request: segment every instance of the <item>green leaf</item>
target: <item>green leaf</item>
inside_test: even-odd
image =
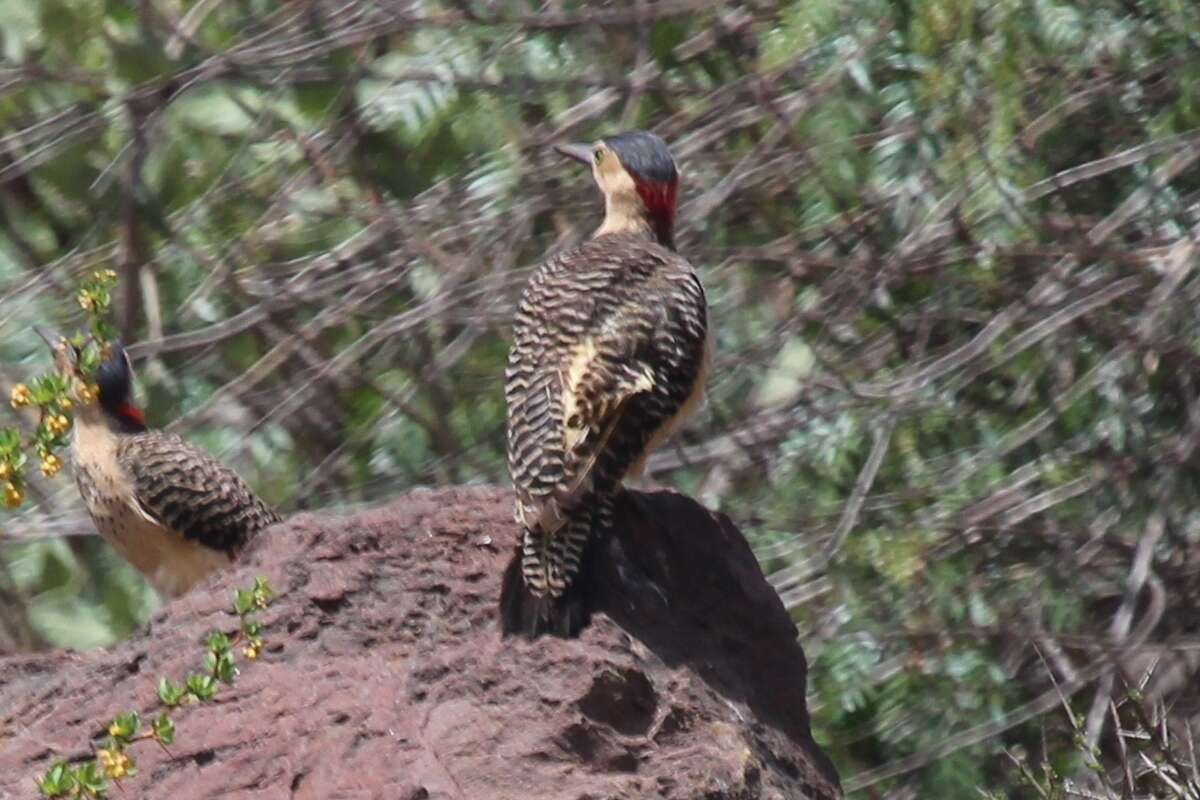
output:
[[[227,652],[219,655],[213,674],[222,682],[228,684],[232,684],[238,673],[232,655]]]
[[[20,432],[17,429],[10,427],[0,428],[0,454],[9,456],[20,448],[21,440]]]
[[[186,682],[188,691],[200,701],[204,701],[212,698],[216,691],[217,685],[216,679],[211,675],[192,673],[187,678]]]
[[[243,616],[253,610],[255,606],[255,596],[253,590],[241,589],[235,591],[234,607],[235,611],[239,616]]]
[[[153,720],[152,727],[156,740],[165,746],[173,744],[175,735],[175,726],[172,720],[165,713],[161,713]]]
[[[140,727],[140,718],[136,711],[131,711],[120,715],[113,720],[108,727],[108,733],[116,740],[126,743],[136,735]]]
[[[230,92],[223,91],[218,87],[205,87],[188,93],[172,104],[171,111],[176,118],[186,121],[187,125],[203,131],[228,136],[250,133],[255,120],[247,114],[246,107],[235,99]]]
[[[185,687],[171,681],[167,678],[161,678],[157,688],[157,693],[160,700],[168,707],[173,707],[178,705],[187,691]]]
[[[102,360],[102,353],[100,345],[95,340],[89,340],[81,349],[80,354],[77,360],[77,366],[79,371],[87,375],[94,375]]]
[[[75,771],[75,777],[81,789],[86,793],[90,793],[93,797],[102,798],[106,795],[107,787],[107,782],[95,761],[89,761]],[[132,768],[128,774],[133,775]]]
[[[221,654],[229,651],[230,646],[230,642],[227,636],[220,632],[215,632],[210,634],[206,642],[208,648],[212,653]]]
[[[40,406],[47,406],[55,403],[66,387],[65,380],[56,373],[53,373],[37,377],[30,385],[31,396],[34,404]]]
[[[39,790],[44,797],[57,797],[62,796],[72,791],[76,785],[75,771],[64,761],[56,761],[37,782]]]
[[[341,95],[344,88],[335,82],[313,82],[297,83],[292,90],[294,100],[298,111],[308,119],[314,121],[321,120],[333,104]]]

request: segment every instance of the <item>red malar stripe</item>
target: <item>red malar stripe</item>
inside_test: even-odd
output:
[[[125,403],[118,407],[118,415],[126,419],[139,425],[145,424],[143,411],[130,403]]]
[[[653,222],[656,234],[663,243],[673,248],[672,233],[676,210],[678,183],[674,182],[643,181],[635,179],[635,186]]]
[[[641,181],[635,181],[636,188],[648,211],[655,216],[662,216],[673,219],[676,208],[678,184],[673,182]]]

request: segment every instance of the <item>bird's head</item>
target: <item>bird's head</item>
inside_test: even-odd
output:
[[[596,182],[606,200],[605,222],[596,234],[648,230],[664,246],[674,249],[673,231],[676,211],[679,172],[665,141],[657,135],[646,131],[634,130],[603,138],[591,144],[558,145],[555,149],[561,154],[590,165]]]
[[[129,357],[119,340],[112,341],[100,355],[98,363],[86,364],[85,345],[80,345],[68,338],[40,327],[34,327],[36,331],[52,350],[56,370],[70,380],[72,397],[80,406],[80,416],[85,417],[93,406],[118,430],[126,432],[137,432],[146,430],[143,412],[132,401],[133,370]],[[95,384],[97,397],[90,397],[92,380]]]

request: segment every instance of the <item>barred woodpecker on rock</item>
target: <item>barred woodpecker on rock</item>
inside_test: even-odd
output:
[[[605,201],[604,221],[587,242],[549,257],[539,266],[524,289],[516,316],[506,374],[508,467],[516,490],[516,515],[523,537],[504,577],[500,601],[501,632],[534,637],[545,634],[574,637],[590,622],[593,601],[580,569],[612,528],[613,502],[624,478],[639,475],[647,455],[691,414],[701,402],[710,348],[705,293],[694,268],[675,251],[673,237],[679,173],[666,143],[652,132],[629,131],[586,145],[559,145],[558,153],[588,164]]]
[[[227,567],[255,534],[281,519],[229,468],[176,434],[147,429],[142,412],[132,402],[132,366],[121,342],[114,342],[97,370],[98,398],[78,397],[70,453],[78,487],[98,532],[119,554],[141,572],[162,597],[178,597],[213,572]],[[87,386],[78,368],[79,351],[69,340],[40,328],[36,330],[53,350],[56,368],[76,386]]]

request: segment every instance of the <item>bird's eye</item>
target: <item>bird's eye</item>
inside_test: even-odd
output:
[[[597,166],[601,163],[604,157],[604,152],[601,148],[594,151],[594,162]]]

